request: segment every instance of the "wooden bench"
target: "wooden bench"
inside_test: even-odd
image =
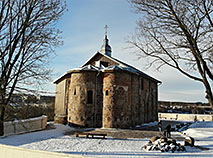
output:
[[[159,119],[167,119],[167,117],[165,116],[163,116],[160,114],[158,115]]]
[[[177,120],[178,119],[178,115],[174,116],[176,117],[170,117],[170,120]]]
[[[90,135],[92,138],[96,138],[99,137],[105,139],[105,138],[107,135],[108,134],[96,133],[82,133],[79,132],[75,133],[77,138],[78,137],[81,135],[86,136],[86,138],[89,138]]]
[[[77,138],[78,137],[80,136],[78,135],[84,135],[88,138],[89,137],[89,133],[80,133],[79,132],[75,133]]]

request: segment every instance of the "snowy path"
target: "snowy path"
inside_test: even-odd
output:
[[[195,145],[202,145],[211,149],[203,151],[197,148],[187,147],[187,152],[163,153],[157,151],[147,152],[140,148],[147,143],[148,139],[114,139],[110,138],[104,139],[94,139],[78,138],[65,135],[63,134],[66,132],[74,130],[74,129],[66,126],[60,125],[55,125],[56,129],[42,131],[2,138],[0,139],[0,143],[3,144],[12,145],[31,149],[51,151],[82,155],[93,157],[111,157],[115,158],[119,157],[123,158],[132,157],[178,157],[213,157],[213,123],[203,122],[200,123],[192,124],[190,128],[185,133],[195,138]],[[182,144],[184,142],[179,142]]]

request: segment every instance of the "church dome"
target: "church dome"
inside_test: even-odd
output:
[[[105,35],[104,43],[103,44],[100,51],[101,53],[106,55],[111,56],[111,51],[112,53],[111,46],[108,44],[109,42],[108,38],[107,40],[107,35]]]

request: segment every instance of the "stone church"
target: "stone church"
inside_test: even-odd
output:
[[[56,85],[55,114],[55,123],[67,123],[72,126],[89,127],[118,128],[130,128],[140,124],[159,120],[158,119],[158,111],[157,107],[158,97],[158,84],[161,82],[126,63],[112,57],[112,51],[106,34],[105,39],[100,51],[94,54],[85,64],[78,68],[68,71],[63,75],[54,81]]]

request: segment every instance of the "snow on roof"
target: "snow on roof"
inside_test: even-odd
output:
[[[68,73],[66,72],[64,73],[56,79],[52,82],[55,83],[62,78]]]
[[[63,78],[64,76],[73,72],[74,71],[83,71],[81,70],[86,71],[98,71],[101,69],[97,67],[89,64],[90,65],[86,65],[82,67],[72,69],[68,71],[52,82],[55,83],[59,80]]]
[[[137,73],[141,75],[145,76],[150,79],[156,82],[160,83],[162,82],[146,74],[140,70],[139,70],[136,68],[132,66],[131,65],[117,59],[116,58],[107,56],[108,57],[119,63],[120,63],[121,67],[122,66],[124,65],[126,68],[126,70],[128,70],[134,73]]]
[[[136,69],[132,69],[131,67],[120,66],[118,65],[114,65],[112,66],[107,67],[103,69],[102,70],[102,71],[107,70],[123,70],[128,71],[133,73],[137,73],[138,72],[134,70]]]
[[[99,71],[100,68],[97,67],[90,64],[88,65],[86,65],[82,67],[71,69],[73,70],[67,71],[70,72],[77,70],[84,70],[95,71]]]
[[[132,66],[113,57],[103,54],[99,52],[96,53],[96,54],[92,56],[89,60],[86,61],[84,65],[82,65],[82,67],[72,69],[68,71],[64,74],[55,80],[53,83],[55,83],[59,80],[61,79],[66,75],[75,71],[101,71],[103,72],[105,70],[123,70],[133,73],[138,74],[144,76],[149,79],[156,82],[160,83],[162,82],[148,75]],[[97,67],[90,64],[88,64],[90,60],[92,60],[93,57],[97,55],[98,54],[102,55],[119,64],[120,65],[115,65],[107,67],[102,67],[104,66]]]
[[[136,73],[144,76],[156,82],[160,83],[162,82],[146,74],[140,70],[138,70],[138,69],[134,67],[129,64],[126,63],[111,56],[106,55],[99,52],[98,52],[94,55],[82,65],[84,66],[88,64],[91,59],[92,61],[92,58],[98,54],[102,55],[107,58],[108,58],[113,61],[119,64],[120,68],[124,70],[124,69],[133,73]]]

